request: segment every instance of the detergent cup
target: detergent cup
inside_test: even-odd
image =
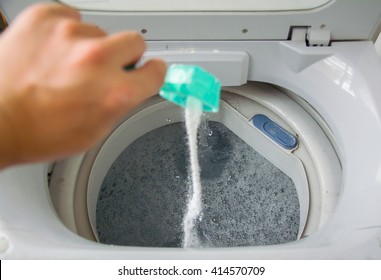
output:
[[[192,97],[200,101],[202,105],[202,110],[206,112],[219,112],[219,106],[220,92],[221,86],[220,81],[213,75],[199,66],[195,65],[172,64],[167,71],[164,84],[160,91],[160,96],[176,104],[185,108],[187,105],[187,98]]]

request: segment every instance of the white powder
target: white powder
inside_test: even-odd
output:
[[[186,121],[186,127],[190,154],[191,176],[190,193],[191,195],[188,202],[187,212],[184,218],[183,223],[184,236],[183,247],[187,248],[200,246],[200,244],[195,228],[194,230],[196,220],[201,218],[202,207],[201,200],[201,194],[200,169],[198,160],[197,137],[197,131],[199,126],[202,113],[202,105],[200,101],[192,97],[188,97],[185,113]]]

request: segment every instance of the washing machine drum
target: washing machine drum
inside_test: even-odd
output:
[[[241,87],[226,89],[222,93],[220,113],[204,115],[198,133],[198,154],[201,171],[202,197],[202,215],[194,227],[202,247],[223,247],[269,245],[291,242],[304,237],[318,230],[329,218],[335,206],[340,182],[341,168],[334,146],[334,139],[329,129],[319,115],[305,102],[291,93],[265,84],[251,83]],[[73,231],[87,238],[108,244],[157,247],[181,247],[183,238],[183,221],[192,189],[189,174],[189,157],[183,109],[158,97],[154,97],[132,114],[98,147],[81,156],[56,163],[53,170],[50,185],[52,200],[61,219]]]

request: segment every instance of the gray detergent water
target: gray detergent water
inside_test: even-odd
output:
[[[203,212],[202,219],[197,225],[196,230],[203,247],[223,247],[269,245],[289,242],[297,239],[300,216],[300,207],[296,189],[292,180],[221,123],[203,121],[199,130],[199,159],[201,170],[202,196]],[[104,179],[98,199],[96,213],[97,230],[100,242],[108,244],[136,246],[165,247],[181,247],[183,235],[183,220],[187,207],[189,186],[188,161],[188,148],[184,123],[173,123],[159,128],[144,135],[127,147],[115,161]]]

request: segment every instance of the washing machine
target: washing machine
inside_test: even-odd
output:
[[[189,185],[183,109],[157,96],[152,97],[124,118],[103,141],[89,151],[58,162],[30,164],[8,168],[0,171],[0,255],[2,259],[228,259],[381,259],[381,67],[373,42],[380,31],[381,1],[367,0],[250,1],[206,0],[181,1],[125,0],[94,1],[62,0],[62,4],[70,5],[81,11],[83,20],[97,25],[110,33],[125,30],[138,30],[146,39],[148,48],[139,64],[153,57],[160,57],[169,63],[198,64],[218,77],[222,84],[220,111],[206,115],[200,129],[199,141],[203,199],[203,215],[196,228],[202,244],[197,248],[181,248],[181,220],[189,193]],[[4,17],[9,23],[23,8],[38,1],[28,0],[16,1],[6,0],[0,3]]]

